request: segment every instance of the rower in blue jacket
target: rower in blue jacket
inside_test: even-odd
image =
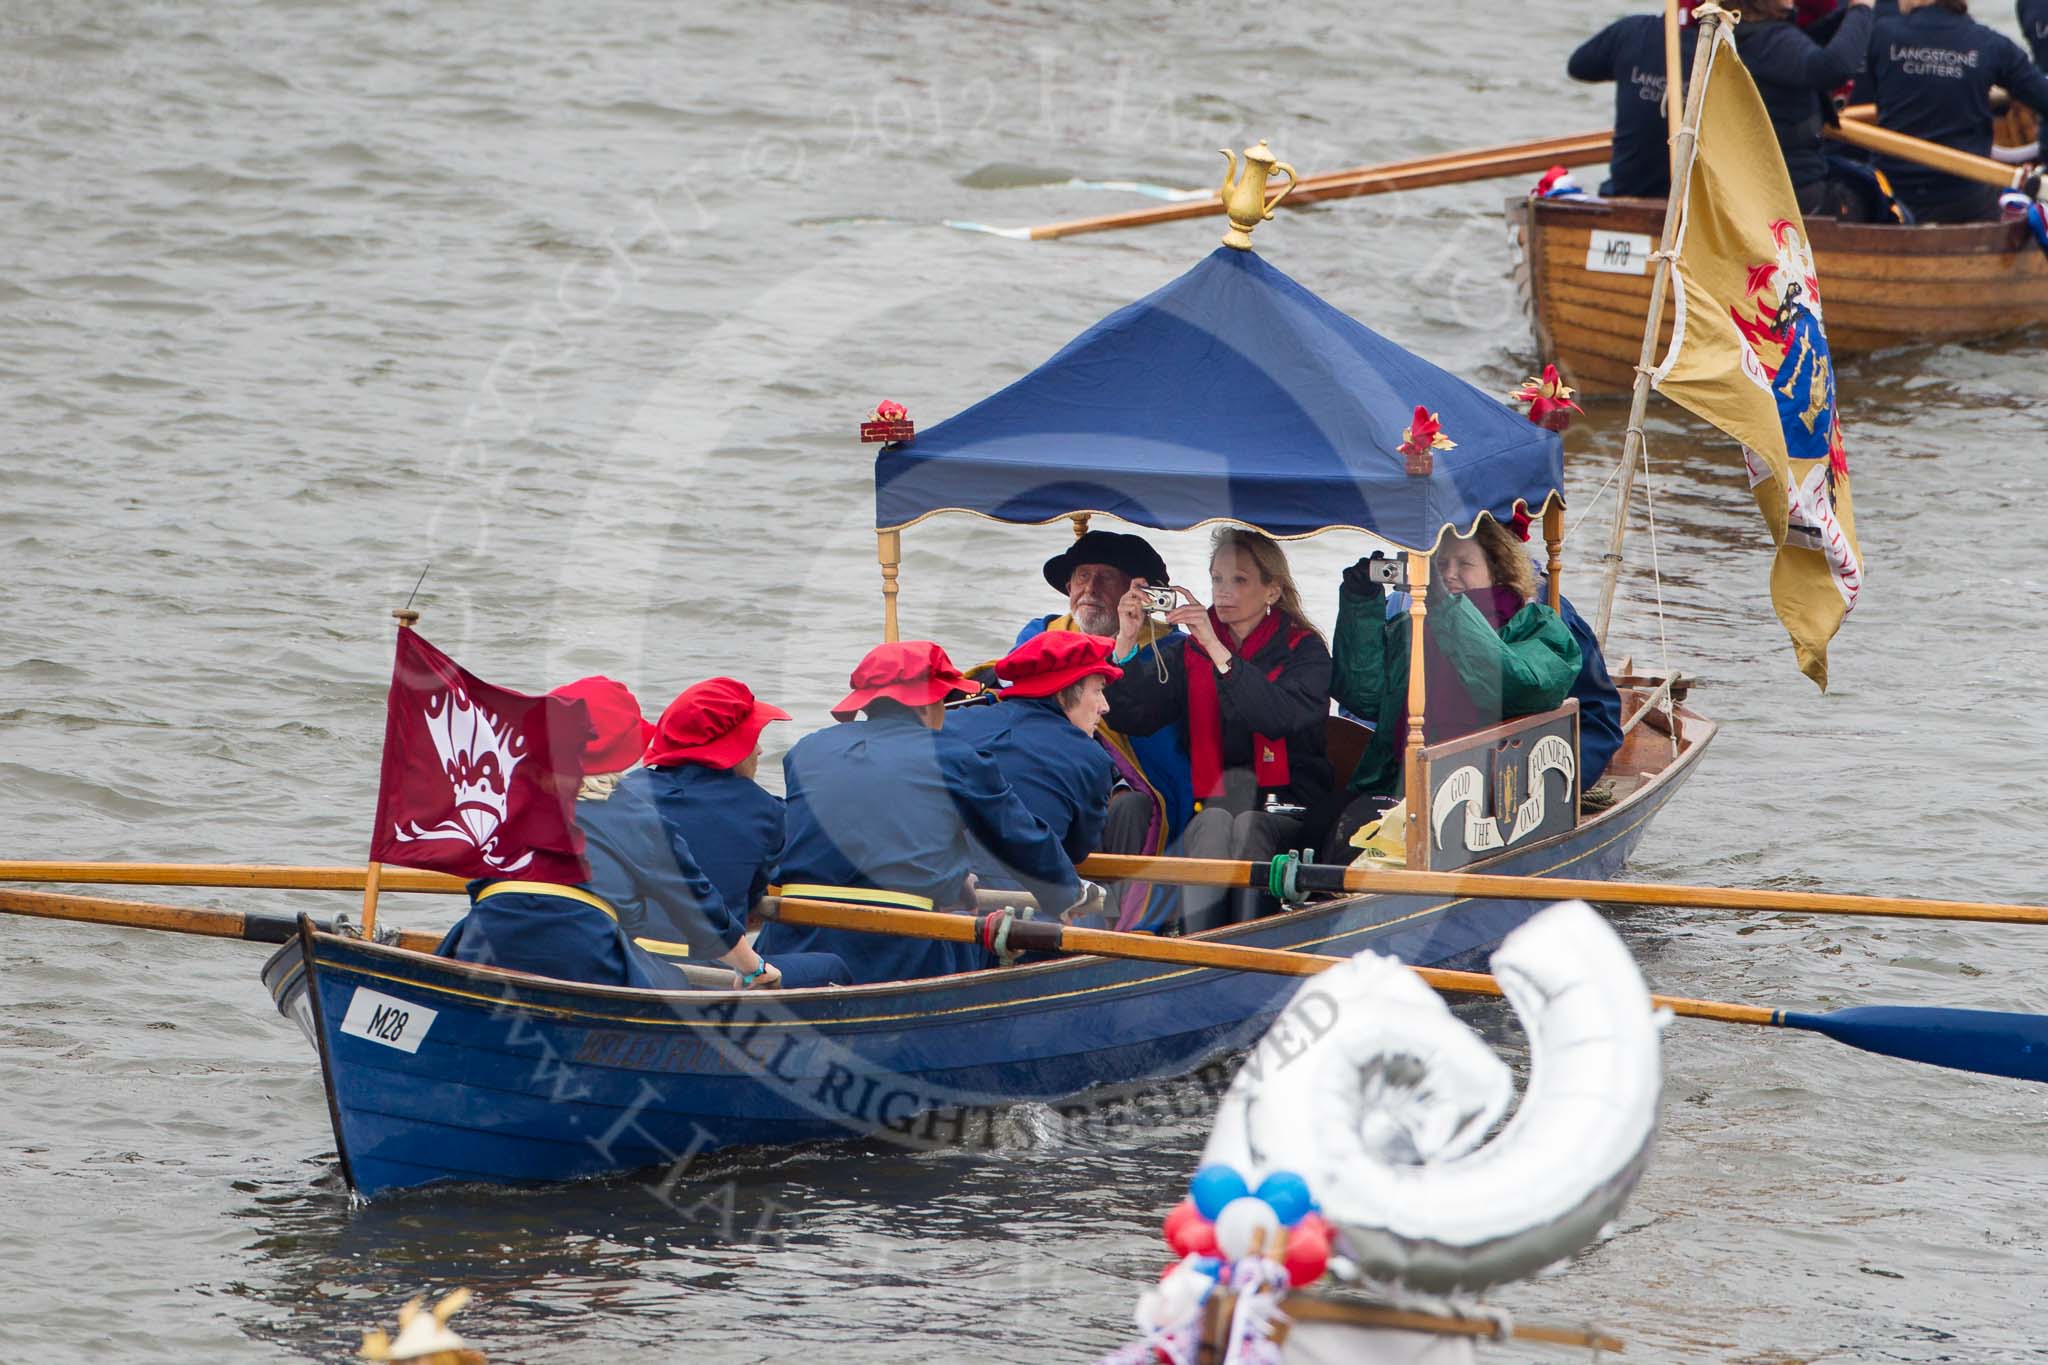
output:
[[[1979,156],[1990,156],[1995,130],[1988,94],[1994,84],[2048,118],[2048,79],[2013,41],[1968,17],[1966,0],[1901,0],[1899,16],[1878,26],[1870,46],[1869,67],[1879,126]],[[1883,155],[1874,162],[1889,178],[1895,195],[1921,223],[1961,223],[1999,217],[1999,189]]]
[[[651,801],[616,789],[621,773],[638,762],[651,732],[630,690],[607,678],[593,676],[557,689],[551,695],[584,701],[592,729],[581,754],[582,776],[574,811],[591,875],[575,886],[507,879],[482,879],[470,882],[471,911],[448,932],[437,950],[441,955],[564,980],[647,989],[685,989],[691,984],[670,961],[692,957],[707,961],[723,959],[752,986],[773,986],[777,980],[739,939],[743,926],[731,917],[708,878],[670,839]]]
[[[1741,18],[1733,30],[1735,45],[1771,121],[1801,213],[1860,218],[1870,213],[1856,187],[1835,176],[1823,148],[1822,130],[1832,113],[1831,92],[1852,82],[1862,66],[1871,38],[1873,0],[1851,0],[1824,47],[1793,23],[1794,0],[1734,0],[1730,6]]]
[[[1612,82],[1616,85],[1614,127],[1609,179],[1600,186],[1600,195],[1664,198],[1670,189],[1669,131],[1664,106],[1667,87],[1664,23],[1661,14],[1637,14],[1618,19],[1580,45],[1568,59],[1567,74],[1581,82]],[[1680,31],[1682,81],[1689,75],[1698,32],[1690,23],[1690,7],[1682,7],[1683,26]]]
[[[1104,683],[1119,678],[1123,670],[1108,661],[1114,639],[1065,631],[1038,633],[995,664],[994,674],[1008,684],[994,702],[957,708],[948,716],[947,731],[966,740],[993,759],[1026,807],[1052,831],[1070,861],[1076,864],[1100,848],[1115,769],[1107,751],[1092,737],[1110,708],[1104,694]],[[977,840],[971,861],[982,886],[1012,888],[1019,885],[1013,873]]]
[[[694,858],[733,917],[746,921],[774,878],[785,836],[784,803],[755,781],[761,756],[760,737],[767,724],[790,719],[786,710],[758,700],[742,681],[719,676],[686,688],[664,711],[645,754],[646,767],[625,777],[621,788],[651,800],[683,860]],[[850,979],[846,966],[835,954],[779,954],[773,964],[785,987],[846,984]]]
[[[1055,914],[1080,902],[1083,887],[1054,834],[1025,805],[992,759],[963,738],[943,730],[946,698],[980,692],[933,642],[889,642],[872,649],[852,673],[852,690],[832,712],[843,723],[800,739],[784,758],[787,830],[781,870],[783,896],[919,909],[972,909],[974,902],[969,835],[1009,868],[1047,911]],[[771,921],[756,942],[770,959],[794,951],[834,951],[848,964],[855,983],[910,979],[972,970],[990,963],[982,947]]]
[[[2048,70],[2048,0],[2018,0],[2017,17],[2037,68]]]

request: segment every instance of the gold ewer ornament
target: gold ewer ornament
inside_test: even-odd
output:
[[[399,1331],[395,1341],[380,1329],[365,1334],[358,1358],[374,1362],[404,1362],[408,1365],[486,1365],[484,1353],[469,1347],[447,1327],[447,1320],[467,1304],[471,1297],[469,1290],[461,1287],[443,1298],[430,1312],[423,1311],[423,1298],[415,1297],[399,1310]]]
[[[1258,223],[1271,218],[1273,209],[1296,187],[1297,175],[1293,167],[1276,159],[1263,138],[1255,146],[1244,151],[1242,165],[1228,148],[1219,149],[1229,163],[1219,194],[1231,223],[1231,230],[1220,239],[1224,245],[1241,250],[1250,250],[1250,234]],[[1268,202],[1265,197],[1268,179],[1275,170],[1285,173],[1288,184]]]

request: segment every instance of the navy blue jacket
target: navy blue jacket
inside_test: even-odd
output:
[[[689,957],[711,960],[731,950],[744,927],[729,914],[711,883],[671,838],[651,802],[622,788],[605,801],[578,801],[574,811],[592,876],[584,888],[614,908],[617,921],[581,901],[547,893],[507,892],[478,901],[474,898],[491,880],[471,882],[471,911],[450,930],[437,950],[443,955],[571,981],[661,989],[686,988],[682,975],[632,940],[640,938],[687,947]]]
[[[1054,698],[1010,698],[996,703],[958,708],[948,713],[946,731],[963,738],[994,760],[1027,809],[1050,829],[1071,862],[1078,863],[1099,848],[1116,767],[1106,751],[1068,719]],[[1015,886],[1013,871],[976,840],[971,858],[984,886]]]
[[[733,916],[743,922],[773,880],[785,836],[784,802],[752,780],[734,772],[693,764],[635,770],[620,785],[648,795],[670,831],[692,854]]]
[[[1589,82],[1612,81],[1616,84],[1613,146],[1610,159],[1610,179],[1600,187],[1600,194],[1662,198],[1669,193],[1669,154],[1667,122],[1662,103],[1666,87],[1664,32],[1662,16],[1645,14],[1621,18],[1581,44],[1569,58],[1567,69],[1571,79]],[[1689,75],[1698,31],[1689,25],[1680,32],[1682,79]]]
[[[2014,41],[1963,15],[1930,5],[1879,24],[1870,48],[1870,67],[1880,126],[1981,156],[1989,155],[1993,142],[1993,119],[1989,102],[1989,89],[1996,84],[2048,117],[2048,80]],[[1882,155],[1874,162],[1891,179],[1896,196],[1914,211],[1980,192],[1972,182]]]
[[[1570,692],[1580,704],[1580,790],[1589,790],[1602,776],[1622,741],[1622,706],[1617,689],[1610,676],[1594,631],[1566,598],[1560,597],[1560,616],[1582,652],[1582,666]],[[1538,594],[1547,603],[1547,594]]]
[[[1871,36],[1872,14],[1866,6],[1849,9],[1824,48],[1788,20],[1746,21],[1734,27],[1737,50],[1759,92],[1778,138],[1789,177],[1795,188],[1827,180],[1828,170],[1821,145],[1824,101],[1832,90],[1851,81],[1862,67]]]
[[[928,897],[940,908],[965,907],[971,863],[970,834],[1014,871],[1022,885],[1054,913],[1079,899],[1079,881],[1053,833],[1028,810],[991,758],[957,735],[925,728],[913,715],[898,712],[835,726],[804,737],[784,757],[787,835],[780,866],[783,886],[804,883],[883,889]],[[792,952],[826,951],[843,957],[856,983],[909,979],[988,966],[987,955],[977,946],[777,923],[767,924],[756,941],[756,950],[769,959]]]
[[[2030,47],[2037,67],[2048,68],[2048,0],[2018,0],[2017,15],[2024,36]]]

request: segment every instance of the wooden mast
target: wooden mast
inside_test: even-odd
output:
[[[381,884],[382,864],[373,858],[367,863],[362,907],[361,935],[365,940],[375,941],[376,915]],[[420,613],[405,607],[391,612],[400,632],[414,628]]]
[[[1724,13],[1710,2],[1695,12],[1699,27],[1695,59],[1674,148],[1672,181],[1655,262],[1649,310],[1642,339],[1623,450],[1620,459],[1617,500],[1595,625],[1596,640],[1605,647],[1621,564],[1635,473],[1644,442],[1643,424],[1667,286],[1676,266],[1674,242],[1689,191],[1690,174],[1696,157],[1701,100],[1718,26],[1724,21]],[[1671,88],[1671,75],[1667,70],[1667,88]]]
[[[1666,77],[1666,93],[1665,106],[1673,184],[1676,184],[1677,141],[1682,121],[1681,85],[1682,57],[1679,0],[1665,0],[1663,37]]]

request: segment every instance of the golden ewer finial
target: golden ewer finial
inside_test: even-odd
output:
[[[1229,164],[1219,192],[1232,227],[1221,239],[1224,245],[1241,250],[1251,249],[1250,234],[1258,223],[1272,217],[1272,211],[1296,186],[1297,176],[1294,167],[1276,159],[1265,140],[1261,139],[1255,146],[1244,151],[1242,165],[1228,148],[1219,149]],[[1268,179],[1276,169],[1287,176],[1287,185],[1269,201],[1264,198]]]

